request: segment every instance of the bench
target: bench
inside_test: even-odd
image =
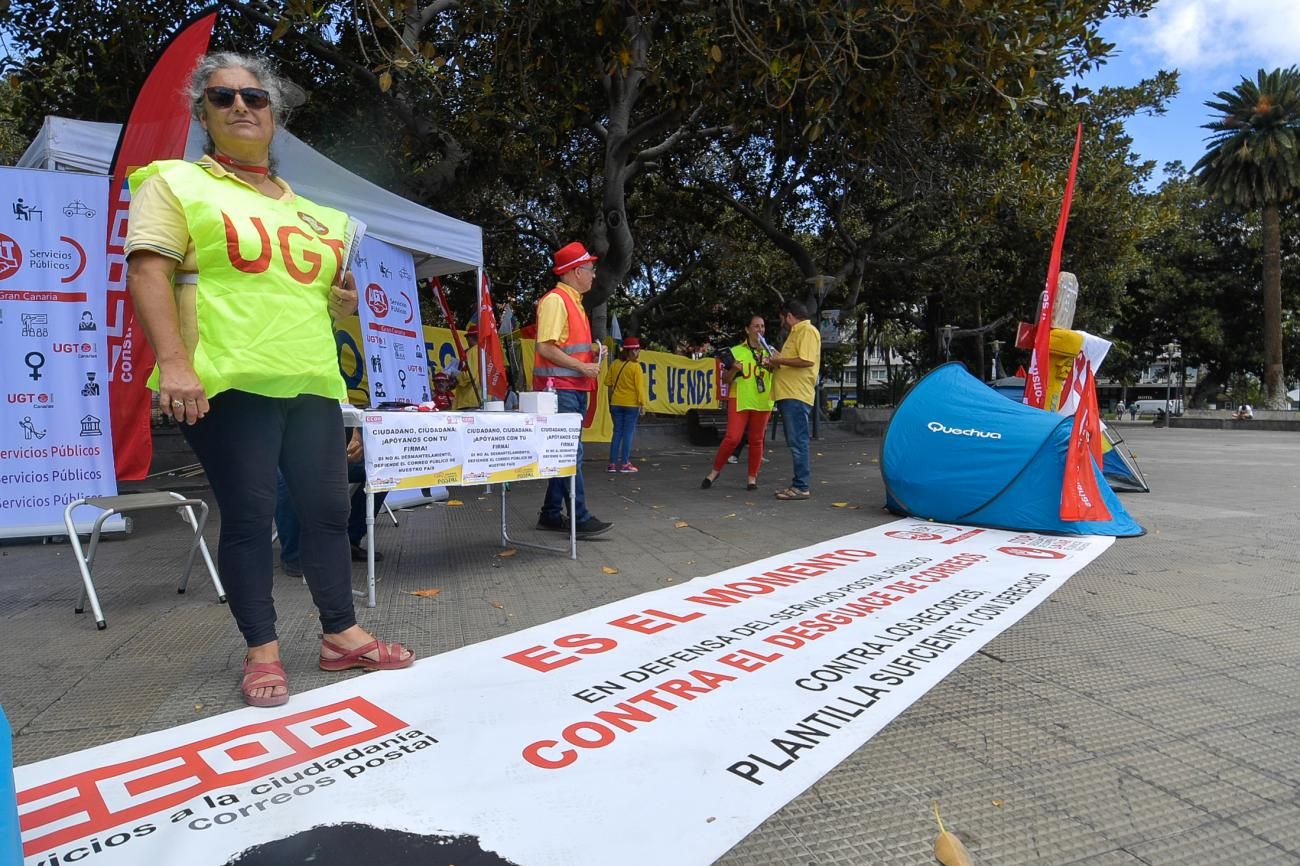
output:
[[[692,445],[701,446],[717,446],[722,440],[726,431],[728,414],[726,409],[720,408],[712,409],[689,409],[686,414],[688,439]]]

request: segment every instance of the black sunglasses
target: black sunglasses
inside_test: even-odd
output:
[[[204,93],[209,102],[215,107],[221,109],[231,108],[237,94],[249,110],[262,110],[270,105],[270,95],[268,91],[260,88],[246,87],[236,89],[218,86],[204,88]]]

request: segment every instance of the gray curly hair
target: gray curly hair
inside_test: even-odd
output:
[[[204,106],[204,91],[211,76],[218,70],[230,68],[242,68],[254,75],[270,97],[270,108],[276,127],[283,126],[289,116],[285,100],[287,85],[268,60],[261,57],[230,52],[216,52],[205,55],[196,66],[191,75],[186,95],[188,99],[192,116],[196,119],[201,119]],[[204,152],[211,155],[216,147],[209,135],[204,146]]]

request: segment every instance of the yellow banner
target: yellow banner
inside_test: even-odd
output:
[[[713,359],[694,360],[664,352],[642,351],[639,357],[645,376],[649,412],[672,415],[684,415],[689,409],[712,409],[718,407],[716,363]],[[354,316],[342,322],[336,333],[340,366],[346,382],[350,401],[363,406],[369,403],[369,389],[359,319]],[[442,370],[456,356],[450,328],[424,326],[425,352],[431,375]],[[583,442],[609,442],[612,437],[612,422],[609,411],[608,392],[604,384],[606,360],[595,396],[597,403],[592,425],[583,431]],[[534,355],[534,340],[520,340],[525,388],[530,386]]]

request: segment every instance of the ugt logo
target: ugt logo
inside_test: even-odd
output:
[[[383,318],[387,316],[390,308],[390,303],[386,293],[382,287],[376,283],[371,283],[367,286],[366,293],[366,303],[374,315],[378,318]]]
[[[18,792],[19,823],[25,855],[31,855],[169,809],[214,790],[235,786],[370,740],[378,740],[406,726],[403,721],[358,696],[335,704],[236,729],[199,741],[109,766],[99,767]]]
[[[14,275],[21,268],[23,257],[22,251],[16,240],[0,232],[0,280],[6,279]]]

